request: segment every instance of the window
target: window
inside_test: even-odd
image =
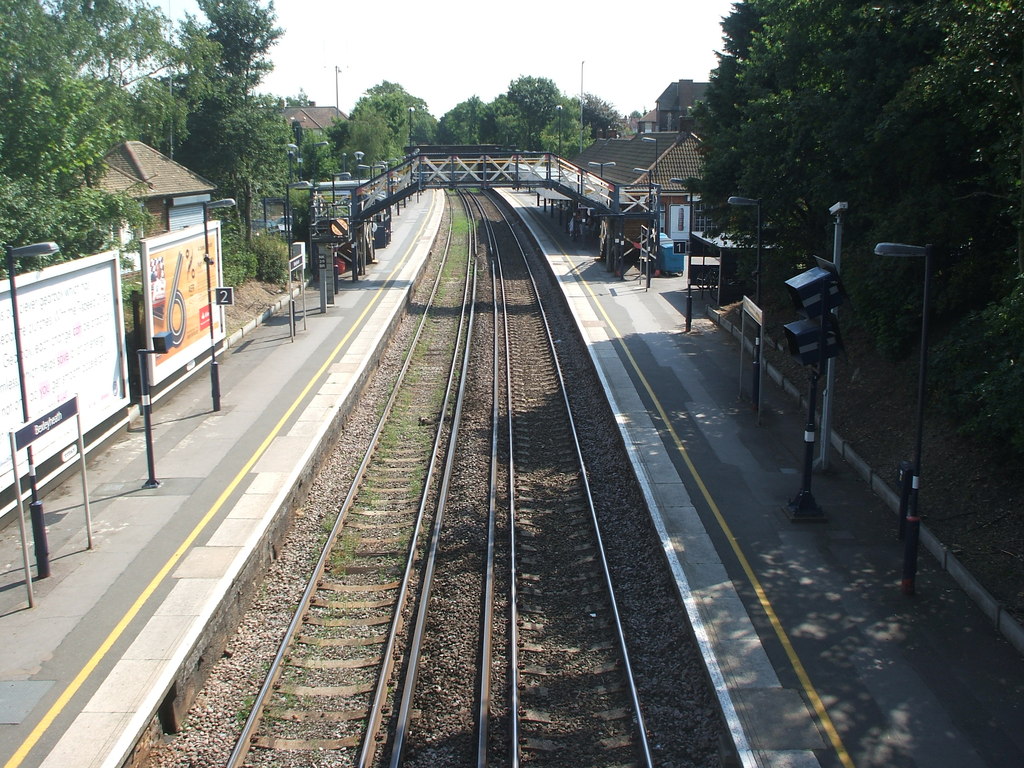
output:
[[[693,231],[701,233],[708,231],[712,228],[712,222],[702,203],[696,201],[693,205]]]

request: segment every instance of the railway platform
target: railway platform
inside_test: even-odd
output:
[[[813,476],[813,494],[826,513],[824,523],[793,523],[783,508],[801,487],[806,409],[765,376],[760,424],[748,400],[739,399],[739,346],[695,291],[692,331],[685,333],[686,286],[682,278],[654,278],[649,286],[634,273],[619,279],[595,259],[597,244],[586,239],[571,241],[530,193],[502,192],[520,210],[545,251],[598,368],[701,643],[713,651],[712,679],[745,766],[877,768],[967,768],[1024,765],[1024,659],[937,561],[921,549],[915,596],[902,595],[900,584],[903,544],[896,537],[896,516],[847,463],[834,457],[829,470]]]
[[[680,279],[620,280],[594,261],[594,243],[562,237],[528,192],[505,194],[525,212],[558,275],[612,401],[700,641],[711,654],[711,675],[744,767],[799,768],[843,766],[916,768],[1024,765],[1024,662],[948,575],[922,555],[917,597],[909,601],[898,589],[900,545],[894,538],[891,512],[842,464],[815,480],[815,495],[829,513],[826,524],[796,527],[778,509],[798,489],[803,411],[773,386],[767,387],[761,425],[737,398],[737,352],[732,340],[703,315],[683,334],[685,287]],[[230,354],[221,355],[222,411],[211,412],[209,381],[202,373],[153,409],[158,489],[143,489],[147,471],[141,426],[90,460],[95,549],[86,550],[77,477],[45,496],[53,576],[36,584],[36,608],[27,609],[16,526],[0,532],[0,634],[0,753],[3,767],[118,767],[175,683],[175,668],[213,663],[194,652],[217,606],[228,601],[246,566],[267,557],[264,529],[309,465],[330,424],[371,362],[377,342],[410,288],[440,219],[442,193],[424,193],[393,220],[393,240],[361,283],[346,283],[326,315],[312,310],[293,342],[282,318],[232,341]],[[160,716],[172,720],[181,714],[165,706]]]
[[[51,560],[51,577],[34,582],[35,607],[28,608],[17,525],[0,531],[0,637],[0,765],[75,768],[121,766],[157,710],[161,719],[181,717],[172,704],[180,667],[211,664],[202,655],[206,634],[219,632],[242,582],[271,557],[273,520],[296,486],[302,487],[321,446],[328,444],[374,363],[381,339],[399,315],[419,274],[442,218],[443,192],[427,191],[413,198],[393,222],[392,241],[358,282],[346,282],[323,314],[313,297],[292,341],[285,311],[231,339],[228,351],[220,355],[222,410],[211,410],[211,384],[204,367],[176,392],[154,404],[152,415],[156,488],[143,488],[149,476],[141,420],[113,444],[89,457],[88,475],[94,546],[88,550],[83,516],[81,479],[75,476],[43,496]]]

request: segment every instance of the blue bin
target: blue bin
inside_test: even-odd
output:
[[[673,240],[663,233],[660,236],[657,264],[657,268],[664,273],[683,273],[685,270],[685,254],[675,252]]]

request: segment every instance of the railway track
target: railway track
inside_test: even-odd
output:
[[[558,307],[544,308],[544,281],[530,272],[528,249],[494,200],[477,193],[469,202],[450,194],[447,257],[422,314],[395,386],[349,490],[334,490],[335,513],[325,515],[326,545],[274,658],[236,743],[230,758],[208,764],[260,766],[648,766],[660,763],[706,765],[716,737],[707,692],[678,675],[703,676],[662,570],[661,555],[642,514],[613,518],[611,557],[607,553],[583,454],[598,461],[591,475],[622,486],[615,450],[594,450],[595,433],[613,429],[593,419],[596,394],[576,355],[568,357],[574,387],[567,389],[561,359],[572,348]],[[628,574],[625,621],[616,602],[612,570]],[[603,508],[638,509],[638,504],[616,487]],[[642,675],[635,675],[626,636],[641,640]],[[658,759],[652,756],[647,727],[659,735]],[[623,524],[634,547],[623,563]],[[574,403],[587,428],[578,432],[570,403]],[[652,728],[640,707],[646,700],[654,715]]]
[[[398,381],[302,597],[297,610],[227,765],[310,765],[312,756],[328,754],[341,759],[335,764],[372,765],[385,710],[391,705],[389,684],[403,640],[400,634],[406,609],[416,599],[420,575],[416,568],[422,533],[433,515],[431,501],[436,460],[447,448],[446,418],[457,385],[458,357],[465,347],[467,296],[472,240],[468,229],[451,226],[442,267]]]

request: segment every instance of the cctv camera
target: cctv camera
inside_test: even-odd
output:
[[[848,210],[848,202],[838,202],[829,208],[829,213],[835,215],[840,212]]]

